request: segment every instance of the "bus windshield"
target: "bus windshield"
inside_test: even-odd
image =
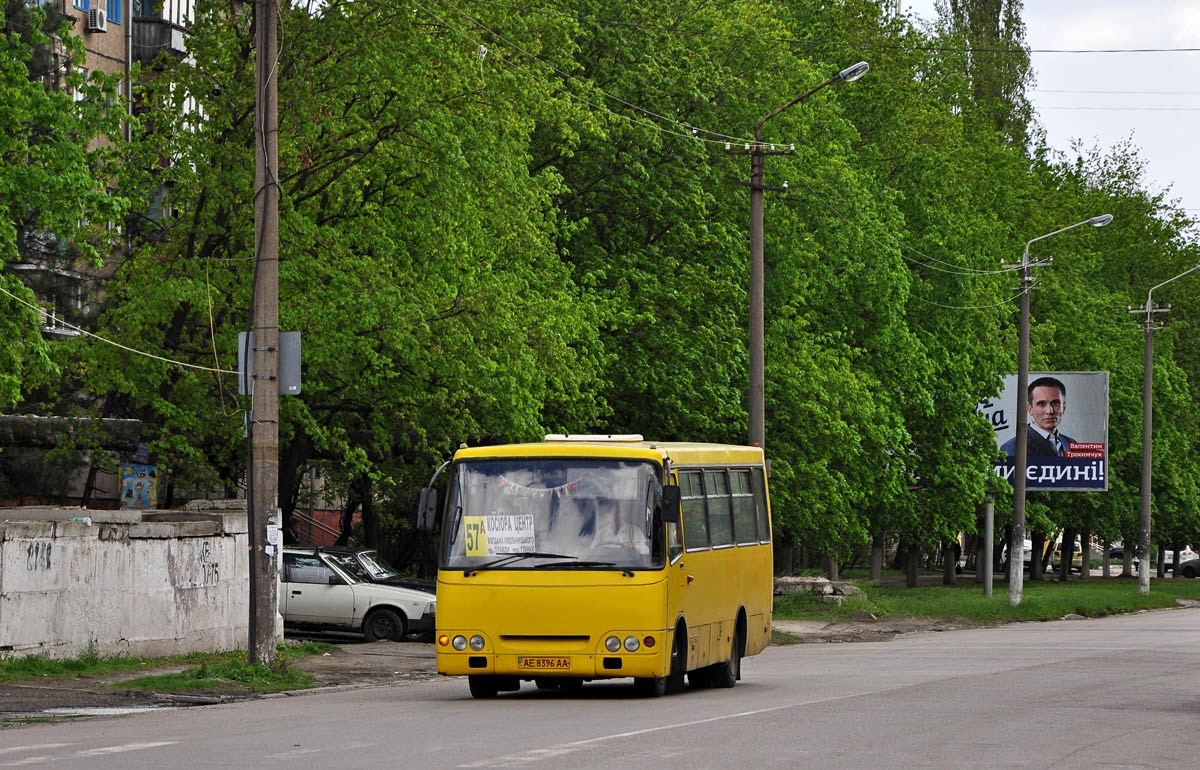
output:
[[[655,511],[661,494],[660,467],[648,461],[546,458],[465,461],[458,464],[448,512],[443,563],[449,569],[607,569],[630,570],[663,566],[662,536],[655,537]]]

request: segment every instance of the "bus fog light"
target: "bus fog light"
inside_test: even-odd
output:
[[[470,639],[470,646],[472,650],[477,652],[483,650],[485,642],[482,636],[478,635],[473,635]]]
[[[625,638],[624,643],[625,649],[630,652],[634,652],[638,650],[640,646],[640,643],[637,637],[632,635]]]
[[[605,646],[608,651],[614,653],[619,651],[621,647],[621,642],[619,638],[615,636],[609,636],[605,641]]]
[[[462,651],[466,649],[467,641],[465,637],[461,635],[456,635],[452,641],[453,648],[458,651]]]

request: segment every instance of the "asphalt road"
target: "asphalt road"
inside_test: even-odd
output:
[[[1114,617],[919,634],[886,642],[775,647],[744,663],[743,680],[732,690],[699,690],[659,699],[639,699],[626,681],[590,684],[578,693],[536,691],[530,686],[490,701],[471,700],[464,680],[443,679],[400,687],[379,687],[138,714],[73,723],[36,725],[0,731],[0,766],[135,770],[139,768],[616,768],[633,770],[731,767],[851,769],[1078,768],[1190,768],[1200,754],[1200,607]]]

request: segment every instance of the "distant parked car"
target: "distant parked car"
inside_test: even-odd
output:
[[[1071,559],[1071,569],[1077,571],[1081,571],[1084,564],[1084,552],[1089,549],[1076,542]],[[1062,561],[1062,544],[1060,543],[1054,547],[1051,557],[1051,565],[1053,569],[1058,569]],[[1090,568],[1090,554],[1087,555],[1089,568]]]
[[[1024,567],[1028,568],[1031,562],[1032,546],[1032,541],[1029,539],[1024,539],[1023,544],[1023,563]],[[1007,541],[1003,546],[1001,558],[1001,570],[1007,570],[1008,546]]]
[[[280,575],[279,609],[286,627],[361,632],[369,641],[386,640],[401,641],[409,634],[430,635],[435,629],[436,596],[432,593],[394,585],[370,582],[348,567],[345,561],[325,552],[321,548],[288,546],[283,549],[283,563]]]
[[[1110,548],[1109,556],[1111,560],[1119,560],[1124,561],[1125,559],[1124,547],[1121,545],[1115,545]],[[1131,563],[1136,566],[1139,562],[1135,548],[1130,548],[1131,559]]]
[[[1164,563],[1166,571],[1171,571],[1174,560],[1174,546],[1169,546],[1163,550]],[[1189,546],[1185,545],[1180,549],[1180,559],[1181,569],[1184,562],[1197,556],[1197,555]]]
[[[1178,573],[1180,577],[1192,579],[1200,576],[1200,557],[1194,557],[1185,561],[1181,561]]]

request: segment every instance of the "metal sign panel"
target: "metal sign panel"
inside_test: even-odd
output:
[[[301,391],[301,332],[279,332],[278,383],[278,395],[299,395]],[[251,395],[253,391],[253,356],[247,356],[246,339],[250,339],[250,349],[253,350],[253,333],[238,332],[238,373],[239,395]],[[247,370],[243,372],[243,361]]]

